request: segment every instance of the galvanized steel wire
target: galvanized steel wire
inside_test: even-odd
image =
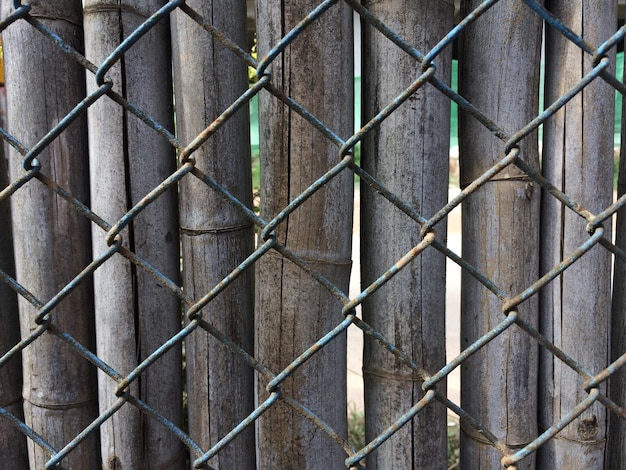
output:
[[[0,192],[0,203],[5,203],[26,184],[42,184],[68,202],[71,207],[100,228],[108,247],[51,299],[39,299],[29,291],[27,282],[22,283],[0,270],[0,279],[39,312],[32,320],[37,327],[0,358],[0,368],[45,333],[56,335],[90,363],[117,382],[115,403],[62,448],[55,448],[25,423],[0,406],[0,415],[51,455],[46,467],[57,465],[126,402],[164,425],[182,441],[194,457],[193,465],[199,469],[242,431],[281,400],[306,418],[346,451],[345,467],[358,468],[364,458],[431,403],[439,401],[459,416],[502,453],[502,463],[507,466],[514,465],[555,435],[594,403],[601,403],[612,413],[626,419],[624,404],[615,403],[601,392],[601,385],[626,363],[626,351],[602,371],[591,371],[543,336],[517,313],[517,308],[597,245],[611,252],[617,262],[626,262],[626,253],[605,236],[604,225],[611,223],[611,216],[626,205],[626,195],[599,213],[592,213],[555,186],[519,156],[518,144],[594,80],[604,80],[623,95],[626,88],[610,71],[611,61],[606,53],[626,36],[626,27],[619,28],[605,44],[591,45],[550,14],[538,1],[526,0],[529,15],[539,15],[587,54],[593,57],[593,66],[579,83],[512,135],[434,75],[439,54],[499,0],[487,0],[469,14],[430,51],[418,51],[381,22],[356,0],[345,0],[359,15],[420,64],[422,71],[407,88],[349,139],[343,140],[290,96],[284,95],[271,85],[272,62],[303,31],[341,0],[325,0],[276,44],[264,58],[257,60],[237,45],[181,0],[167,2],[131,34],[100,64],[93,64],[31,13],[31,7],[16,0],[13,12],[0,22],[0,31],[17,22],[26,22],[50,39],[50,48],[57,47],[86,69],[98,86],[30,149],[2,128],[0,134],[4,140],[23,156],[23,173]],[[500,161],[469,185],[429,219],[405,202],[355,163],[353,149],[417,90],[427,86],[433,86],[481,123],[502,142]],[[434,232],[456,207],[485,184],[510,166],[515,166],[578,217],[590,236],[583,244],[526,289],[512,296],[435,238]],[[169,130],[115,91],[106,73],[149,29],[177,9],[193,19],[218,41],[238,56],[243,63],[255,69],[259,79],[208,127],[190,142],[182,142]],[[236,112],[246,112],[251,98],[263,90],[300,115],[337,147],[337,164],[293,200],[271,220],[265,220],[230,193],[217,181],[195,166],[194,153]],[[451,259],[499,298],[502,306],[502,321],[440,370],[427,371],[420,368],[408,354],[356,316],[355,308],[424,251],[434,249]],[[317,271],[307,261],[277,241],[274,230],[306,200],[340,173],[350,171],[414,220],[423,240],[370,285],[363,287],[361,293],[352,298]],[[501,443],[496,435],[482,425],[479,416],[471,416],[440,392],[438,387],[454,369],[496,337],[515,325],[583,378],[587,397],[527,445],[513,452]],[[38,160],[42,151],[91,105],[106,96],[139,118],[176,149],[179,157],[177,169],[118,220],[105,220],[42,171]],[[258,229],[259,242],[253,253],[201,299],[190,298],[179,285],[122,245],[122,230],[165,191],[175,187],[184,178],[197,178],[235,207]],[[355,325],[413,370],[423,381],[424,397],[379,436],[361,449],[356,449],[317,415],[281,391],[281,384],[310,358],[350,326]],[[313,344],[301,345],[303,351],[283,370],[271,370],[203,319],[203,309],[244,270],[252,269],[256,261],[271,251],[276,252],[305,270],[343,304],[343,316],[338,318],[336,327]],[[130,385],[159,358],[198,328],[204,329],[268,380],[269,398],[211,448],[202,448],[189,434],[130,393]],[[54,308],[81,283],[90,281],[92,274],[112,257],[121,255],[176,295],[185,307],[189,323],[124,377],[65,332],[56,328]]]

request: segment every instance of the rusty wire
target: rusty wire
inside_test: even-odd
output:
[[[98,86],[38,142],[30,149],[4,129],[0,129],[1,137],[23,156],[23,174],[1,189],[0,202],[5,203],[26,184],[42,184],[67,201],[74,209],[101,228],[108,247],[51,299],[38,299],[27,287],[1,270],[0,280],[37,309],[38,314],[33,318],[36,328],[0,358],[0,368],[46,332],[57,336],[93,365],[117,382],[116,393],[118,401],[62,448],[55,448],[25,423],[0,406],[0,415],[51,455],[46,467],[55,466],[123,405],[129,403],[170,429],[196,458],[194,465],[200,468],[241,432],[280,400],[298,411],[346,451],[345,467],[358,468],[363,459],[421,411],[435,401],[441,402],[501,451],[503,465],[512,466],[534,451],[594,403],[600,403],[626,420],[626,411],[601,392],[601,385],[626,363],[626,352],[602,371],[589,371],[566,352],[549,341],[516,313],[519,306],[552,281],[594,246],[601,245],[624,263],[626,255],[604,236],[603,224],[610,223],[611,216],[626,204],[626,195],[597,214],[590,212],[557,188],[518,156],[518,143],[536,129],[588,84],[600,78],[624,93],[624,86],[607,70],[610,62],[606,52],[623,39],[626,30],[620,29],[602,45],[591,45],[556,19],[537,2],[526,0],[530,14],[537,14],[595,60],[584,79],[525,126],[510,135],[472,104],[435,76],[433,68],[441,51],[452,46],[453,40],[499,0],[485,1],[469,14],[430,51],[418,51],[381,22],[356,0],[345,0],[357,13],[421,65],[421,72],[408,87],[357,132],[345,141],[291,97],[283,95],[270,84],[272,61],[305,29],[337,4],[338,0],[325,0],[283,38],[265,57],[257,61],[182,1],[169,1],[141,25],[101,64],[93,64],[34,16],[30,16],[30,6],[15,2],[13,11],[0,22],[0,31],[17,22],[26,22],[50,39],[50,47],[57,47],[84,67]],[[356,164],[352,157],[353,147],[377,127],[417,90],[425,86],[433,86],[491,131],[502,143],[502,153],[497,163],[469,185],[432,217],[426,218]],[[506,291],[435,238],[433,228],[456,207],[499,173],[513,165],[579,217],[590,237],[559,264],[520,293],[510,296]],[[255,67],[259,80],[191,142],[182,142],[157,121],[113,90],[107,71],[142,35],[175,9],[179,9],[240,58],[243,64]],[[234,113],[247,111],[247,102],[262,89],[299,114],[337,146],[337,163],[271,220],[264,220],[208,175],[195,166],[193,155]],[[414,220],[423,240],[355,297],[351,298],[287,247],[278,242],[274,231],[293,211],[336,176],[345,171],[351,171]],[[497,296],[502,304],[502,321],[439,370],[427,371],[420,368],[411,357],[355,315],[355,308],[423,252],[433,249],[448,257]],[[583,378],[587,398],[524,447],[511,453],[492,432],[481,424],[479,416],[472,416],[437,390],[437,385],[468,358],[514,324]],[[118,220],[105,220],[43,173],[37,159],[45,148],[90,106],[105,95],[136,116],[175,147],[180,157],[178,169]],[[190,298],[176,283],[122,245],[120,233],[135,217],[170,188],[175,186],[184,178],[197,178],[239,210],[258,230],[261,240],[253,253],[201,299]],[[281,383],[321,349],[351,325],[355,325],[413,370],[423,381],[424,397],[381,434],[361,449],[356,449],[319,417],[280,389]],[[313,344],[301,345],[304,352],[282,371],[271,370],[203,319],[203,309],[241,273],[271,250],[290,260],[312,276],[343,304],[343,316],[337,319],[336,327]],[[116,253],[123,256],[136,267],[147,272],[179,298],[185,306],[189,323],[136,367],[130,374],[124,376],[105,363],[95,354],[55,326],[53,308]],[[198,328],[204,329],[268,380],[269,398],[212,448],[202,448],[187,433],[130,393],[130,385],[152,364]]]

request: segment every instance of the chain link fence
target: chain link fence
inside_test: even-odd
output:
[[[4,338],[0,368],[4,391],[23,379],[25,389],[31,382],[27,376],[16,378],[14,366],[25,351],[52,335],[59,351],[79,358],[85,377],[63,368],[53,372],[59,382],[89,380],[96,371],[115,383],[107,407],[95,413],[96,417],[83,427],[68,422],[73,438],[59,444],[54,436],[42,434],[22,412],[19,398],[2,396],[0,419],[48,459],[31,466],[64,467],[73,453],[79,453],[83,442],[100,438],[101,428],[123,409],[138,409],[144,421],[155,423],[184,448],[193,468],[211,468],[212,459],[243,433],[250,431],[261,417],[284,405],[303,417],[328,438],[328,444],[344,450],[346,468],[362,468],[367,457],[420,414],[439,403],[461,418],[465,434],[496,449],[504,466],[524,469],[523,462],[592,407],[601,405],[616,424],[608,430],[618,436],[626,416],[619,377],[626,363],[626,344],[617,338],[624,327],[615,298],[611,357],[599,370],[578,359],[569,349],[541,333],[536,321],[520,314],[520,309],[552,283],[559,283],[563,274],[594,249],[610,253],[616,270],[626,262],[625,242],[611,238],[611,220],[626,203],[623,190],[612,204],[592,211],[523,157],[522,147],[535,132],[592,83],[603,81],[622,95],[626,89],[614,73],[613,54],[626,33],[626,28],[617,29],[603,44],[592,44],[536,1],[524,0],[524,12],[576,46],[580,54],[591,59],[583,77],[521,128],[508,129],[435,75],[438,59],[464,33],[504,0],[490,0],[478,3],[430,50],[417,50],[358,1],[323,0],[259,60],[184,1],[175,0],[145,14],[139,25],[123,34],[115,50],[98,63],[92,63],[73,38],[62,37],[46,15],[38,13],[39,4],[21,4],[18,0],[4,10],[0,25],[3,35],[19,26],[32,29],[45,38],[45,47],[62,53],[86,72],[90,90],[43,136],[30,143],[20,140],[19,133],[4,125],[0,132],[5,142],[21,156],[21,168],[13,168],[0,194],[3,213],[13,199],[12,212],[18,210],[15,196],[29,192],[32,187],[44,188],[44,198],[66,201],[60,212],[71,212],[96,227],[91,234],[106,244],[55,292],[37,293],[31,286],[31,279],[18,277],[6,263],[0,271],[1,282],[20,298],[20,308],[31,305],[30,324],[21,319],[21,338]],[[278,57],[305,31],[341,5],[346,3],[360,18],[415,61],[421,71],[406,88],[351,137],[343,140],[330,126],[272,83],[272,69]],[[462,182],[461,192],[432,215],[425,214],[393,192],[355,161],[354,146],[375,133],[378,127],[422,87],[433,87],[499,141],[497,162],[473,180]],[[453,210],[506,173],[518,171],[518,179],[540,186],[543,198],[555,201],[561,211],[577,215],[576,221],[589,237],[519,291],[512,292],[445,245],[435,234]],[[153,30],[162,26],[174,12],[193,21],[241,64],[255,69],[258,80],[228,105],[212,123],[192,138],[181,140],[170,123],[161,121],[121,92],[110,73]],[[358,316],[355,309],[426,252],[435,250],[454,262],[497,298],[501,308],[499,324],[468,345],[457,357],[438,370],[425,370],[413,354],[401,348]],[[354,298],[326,276],[312,262],[278,239],[276,232],[302,204],[347,171],[359,177],[361,186],[368,185],[412,220],[422,239]],[[261,217],[246,199],[238,196],[196,164],[195,152],[211,142],[229,120],[247,113],[250,100],[260,92],[292,110],[336,147],[336,165],[307,182],[309,188],[295,196],[268,221]],[[523,332],[547,356],[579,377],[581,398],[557,416],[530,441],[516,447],[504,443],[498,431],[489,428],[481,416],[448,399],[444,389],[447,376],[512,328]],[[424,395],[362,448],[354,448],[344,433],[280,387],[304,365],[343,335],[351,324],[359,328],[418,376]],[[177,157],[177,168],[134,201],[131,209],[115,220],[95,211],[82,191],[61,183],[53,169],[42,171],[51,150],[93,106],[105,99],[139,119],[157,139],[165,140]],[[207,313],[225,290],[269,255],[288,260],[326,289],[343,306],[334,326],[312,344],[299,344],[284,370],[273,370],[239,341],[216,327]],[[201,295],[193,296],[180,286],[179,273],[168,276],[124,241],[124,234],[155,203],[178,192],[179,184],[188,179],[200,182],[257,231],[257,243],[247,257]],[[185,419],[173,419],[139,397],[139,384],[148,371],[202,329],[259,380],[267,382],[268,397],[256,403],[250,413],[208,447],[189,431]],[[184,321],[156,347],[143,354],[137,366],[129,371],[117,370],[100,357],[92,341],[69,333],[57,311],[109,263],[119,260],[175,296],[184,307]],[[25,232],[14,228],[12,241],[16,252],[34,242],[21,237]],[[70,237],[56,249],[59,257],[77,256]],[[624,288],[623,277],[604,272],[613,282],[614,299]],[[2,323],[17,322],[17,310],[2,310]],[[9,254],[10,238],[2,238],[2,251]],[[8,73],[8,92],[19,87]],[[618,469],[622,460],[615,460],[607,466]],[[40,266],[46,276],[55,266]],[[74,311],[71,315],[90,316],[88,311]],[[185,391],[185,401],[202,400],[191,396]],[[159,328],[161,324],[147,323],[147,328]],[[8,456],[0,456],[4,465],[9,465]],[[459,158],[463,167],[463,141]],[[150,384],[157,388],[162,377]],[[189,348],[184,359],[189,367]],[[118,468],[113,461],[105,468]],[[601,439],[594,430],[592,440]],[[40,211],[36,205],[26,211]],[[593,317],[597,312],[582,312]],[[619,438],[615,445],[624,448]]]

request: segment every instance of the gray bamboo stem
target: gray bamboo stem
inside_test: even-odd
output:
[[[0,369],[0,405],[19,419],[23,420],[22,379],[22,371],[21,356],[19,354]],[[4,354],[20,341],[19,321],[17,295],[7,284],[0,283],[0,347],[0,355]],[[0,419],[0,454],[6,462],[10,462],[14,470],[28,469],[28,460],[25,436],[6,421]],[[14,278],[15,272],[11,223],[10,202],[6,200],[0,203],[0,259],[0,270]],[[0,188],[4,188],[9,184],[7,162],[5,157],[4,146],[0,146]],[[5,102],[4,97],[0,95],[0,125],[6,127]],[[0,90],[3,96],[5,90]]]
[[[596,80],[581,92],[544,125],[543,156],[543,173],[555,186],[568,194],[570,198],[594,214],[611,204],[612,196],[613,166],[613,128],[614,90],[601,80]],[[540,292],[540,321],[542,334],[592,373],[600,372],[608,363],[610,314],[611,310],[611,259],[608,251],[597,246]],[[601,404],[595,404],[538,451],[537,463],[543,468],[605,469],[604,458],[606,444],[607,412]],[[547,194],[542,198],[541,217],[541,273],[547,272],[590,237],[585,231],[586,221]],[[584,379],[559,360],[541,351],[540,425],[543,429],[551,426],[588,396],[583,387]],[[552,28],[546,28],[546,103],[550,104],[569,89],[591,69],[593,59]],[[596,47],[609,37],[617,25],[615,0],[593,1],[584,0],[579,2],[555,1],[545,2],[553,14],[572,30],[583,35],[585,40]],[[605,224],[605,236],[610,239],[610,224]]]
[[[88,113],[91,179],[91,208],[112,225],[144,196],[175,170],[175,155],[171,146],[141,121],[108,98],[103,97],[90,107]],[[97,352],[100,358],[123,375],[130,373],[138,364],[180,329],[180,303],[176,296],[156,283],[152,277],[120,256],[114,256],[94,273],[97,338]],[[173,129],[171,69],[168,22],[163,22],[153,28],[123,56],[107,74],[113,81],[115,90],[168,128]],[[126,405],[101,425],[102,466],[108,468],[182,469],[185,461],[181,442],[167,429],[132,406]],[[157,198],[122,234],[126,246],[175,282],[179,279],[179,249],[175,192],[170,191]],[[85,38],[87,58],[98,65],[150,15],[163,4],[159,1],[130,1],[120,5],[118,1],[85,0]],[[182,360],[180,347],[175,347],[143,373],[129,391],[177,425],[182,425]],[[117,383],[101,371],[98,376],[100,412],[105,412],[117,399],[114,390]],[[105,232],[93,224],[93,252],[95,257],[106,250]],[[89,92],[96,89],[95,76],[90,73],[87,78]]]
[[[7,86],[8,131],[30,149],[86,95],[84,69],[66,56],[49,39],[21,20],[2,32]],[[48,301],[91,261],[89,221],[37,180],[31,180],[11,197],[14,239],[17,280],[43,302]],[[23,351],[23,390],[25,422],[57,449],[61,449],[97,417],[95,369],[90,364],[52,334],[43,334]],[[83,114],[37,157],[41,165],[40,172],[53,180],[83,202],[88,203],[87,138],[86,120]],[[91,350],[94,346],[93,302],[90,282],[85,281],[50,313],[51,323]],[[81,2],[77,0],[64,0],[56,2],[32,1],[31,14],[37,17],[78,50],[82,50],[82,27]],[[99,466],[98,435],[92,434],[62,461],[64,468],[95,468]],[[19,303],[21,332],[23,339],[39,326],[35,322],[36,308],[21,297]],[[31,468],[43,469],[50,454],[29,439],[28,450]],[[11,149],[9,157],[10,178],[14,179],[24,174],[21,156]]]
[[[245,63],[222,45],[180,10],[173,21],[174,67],[178,138],[188,144],[248,88],[247,69]],[[183,285],[187,294],[198,300],[213,288],[252,252],[254,237],[252,224],[233,206],[195,177],[189,175],[180,183],[180,217],[183,257]],[[251,413],[254,406],[254,371],[206,331],[198,329],[186,341],[189,433],[207,451]],[[248,206],[252,206],[252,191],[248,108],[244,107],[192,155],[198,168],[212,177]],[[247,269],[203,311],[204,319],[248,352],[253,353],[254,316],[253,272]],[[242,48],[246,49],[246,2],[225,0],[187,2],[191,7]],[[208,463],[213,469],[255,469],[254,428],[249,427]]]
[[[338,2],[299,36],[269,67],[273,85],[303,105],[343,139],[351,135],[353,126],[353,42],[352,11],[342,2]],[[283,370],[288,364],[341,321],[342,304],[316,281],[291,262],[272,251],[257,263],[256,290],[256,356],[275,374]],[[264,92],[259,96],[261,171],[261,214],[268,221],[326,171],[339,162],[338,148],[296,113],[268,93]],[[279,240],[344,291],[348,292],[351,261],[353,175],[345,170],[303,204],[275,229]],[[258,420],[259,468],[343,468],[345,457],[344,451],[293,409],[279,402]],[[302,368],[280,385],[282,393],[289,395],[320,416],[341,435],[346,436],[346,335],[341,335],[315,354]],[[275,0],[261,0],[257,6],[259,58],[265,54],[320,2],[313,0],[286,2]],[[258,398],[261,403],[268,397],[266,378],[259,378]]]
[[[382,123],[381,127],[364,140],[361,165],[395,194],[428,218],[447,203],[450,131],[450,110],[447,98],[427,84]],[[445,256],[428,249],[363,304],[363,319],[411,357],[419,367],[433,373],[445,365]],[[400,417],[425,395],[420,386],[423,380],[370,337],[365,336],[363,369],[365,390],[366,442],[371,441]],[[421,241],[419,225],[362,182],[361,248],[362,288],[366,287]],[[446,449],[447,437],[446,408],[437,402],[430,405],[367,458],[367,468],[447,468]],[[363,24],[363,123],[372,118],[422,73],[421,65],[368,24]],[[422,51],[430,50],[453,26],[454,2],[403,0],[399,1],[365,2],[367,8],[409,43]],[[449,84],[451,69],[451,48],[436,58],[437,77]],[[446,242],[446,225],[444,221],[435,227],[438,241]],[[445,383],[437,389],[445,394]]]
[[[615,361],[626,352],[626,264],[615,258],[614,270],[611,328],[611,362]],[[626,420],[612,413],[609,419],[609,431],[608,466],[618,467],[621,463],[626,462]],[[617,198],[622,197],[626,192],[626,100],[622,99],[622,117],[621,140],[622,144],[620,150],[617,191]],[[626,406],[626,368],[623,367],[616,371],[611,379],[610,390],[610,396],[615,402],[623,407]],[[615,243],[621,250],[626,250],[626,208],[618,210],[617,217]]]
[[[538,93],[541,35],[541,21],[521,2],[504,1],[495,5],[464,33],[459,64],[460,93],[510,134],[520,129],[538,113]],[[539,238],[538,222],[540,189],[514,166],[510,166],[465,201],[462,208],[463,257],[510,295],[517,295],[538,278]],[[504,332],[464,363],[461,370],[462,406],[512,450],[525,445],[537,437],[537,344],[527,335],[513,327]],[[461,345],[462,351],[504,320],[502,301],[466,272],[462,272]],[[465,187],[504,156],[504,145],[474,118],[465,113],[460,113],[460,140],[461,188]],[[500,468],[502,455],[469,424],[462,422],[461,451],[461,469]],[[533,133],[520,143],[520,156],[535,168],[539,167],[537,134]],[[532,326],[537,326],[537,299],[531,298],[518,308],[519,315]],[[532,454],[519,464],[518,469],[533,469],[536,462]],[[466,6],[475,7],[481,2],[471,1]]]

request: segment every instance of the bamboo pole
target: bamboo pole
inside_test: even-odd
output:
[[[19,419],[23,421],[23,402],[21,393],[22,383],[22,374],[21,355],[19,354],[0,369],[0,407],[5,409]],[[17,295],[6,283],[0,283],[0,350],[0,355],[4,354],[20,341],[19,321]],[[15,470],[28,469],[28,460],[25,436],[6,421],[0,419],[0,455],[5,461],[10,462]],[[12,277],[15,276],[10,206],[9,200],[0,202],[0,261],[0,270]],[[7,163],[4,150],[4,146],[0,146],[0,188],[4,188],[9,184]],[[0,125],[5,126],[6,118],[4,111],[4,99],[0,97],[1,118]]]
[[[522,2],[503,1],[495,5],[466,30],[462,38],[459,80],[460,93],[510,134],[520,129],[538,113],[538,92],[541,38],[541,20],[529,11]],[[463,202],[463,257],[510,295],[516,295],[538,278],[538,222],[540,190],[518,169],[511,165]],[[511,327],[461,365],[462,406],[512,450],[527,444],[537,436],[537,344],[518,329]],[[462,277],[461,320],[461,350],[465,349],[503,320],[502,301],[464,270]],[[460,139],[461,188],[465,187],[503,157],[504,145],[473,117],[462,112],[460,116]],[[461,452],[461,468],[499,468],[502,455],[472,427],[462,421]],[[537,134],[533,133],[520,142],[520,157],[535,168],[539,167]],[[536,327],[537,301],[532,298],[518,308],[519,316]],[[518,469],[534,469],[534,455],[519,463]],[[475,7],[481,2],[471,1],[467,6]]]
[[[91,179],[91,208],[112,225],[135,204],[175,170],[175,155],[171,146],[141,121],[108,98],[103,97],[90,107],[88,113]],[[97,351],[99,357],[123,375],[130,373],[139,363],[177,332],[181,325],[180,304],[176,296],[156,283],[150,276],[120,256],[115,256],[94,273],[96,307]],[[161,22],[153,28],[123,56],[107,74],[113,81],[113,89],[168,128],[173,129],[171,70],[168,22]],[[101,426],[102,466],[108,468],[135,468],[170,469],[183,468],[185,459],[181,443],[170,431],[132,406],[126,405]],[[179,279],[179,250],[175,193],[170,191],[157,198],[122,234],[126,246],[175,282]],[[138,26],[161,6],[161,1],[125,1],[85,0],[85,31],[86,57],[99,65]],[[182,426],[182,368],[181,347],[175,347],[143,373],[129,391],[177,425]],[[114,390],[117,383],[101,372],[98,377],[100,412],[105,412],[117,399]],[[96,225],[92,227],[94,257],[106,250],[105,233]],[[94,76],[89,74],[87,81],[90,93],[97,88]]]
[[[615,361],[626,352],[626,264],[614,257],[614,270],[611,327],[611,362]],[[609,418],[609,429],[608,466],[618,467],[622,462],[626,462],[626,420],[612,413]],[[626,124],[625,120],[626,114],[626,100],[622,99],[622,122],[617,191],[617,197],[619,198],[626,194]],[[623,407],[626,406],[626,369],[623,367],[616,371],[610,380],[610,396],[615,402]],[[618,210],[617,217],[615,240],[616,246],[626,251],[626,208]]]
[[[302,33],[269,65],[273,85],[303,105],[344,140],[353,132],[353,87],[352,12],[342,1],[335,4]],[[256,280],[256,356],[274,373],[278,373],[316,341],[341,322],[341,303],[316,281],[292,263],[272,251],[258,262]],[[338,148],[295,112],[267,93],[262,93],[259,100],[261,155],[261,214],[268,221],[326,171],[339,162]],[[277,239],[344,291],[348,292],[351,261],[353,175],[345,170],[304,203],[276,228]],[[343,468],[345,456],[343,450],[294,410],[279,401],[258,420],[259,468]],[[342,334],[319,351],[299,370],[281,384],[281,393],[289,395],[320,416],[341,435],[346,436],[346,335]],[[257,17],[259,57],[263,57],[275,44],[318,5],[317,1],[284,2],[277,0],[263,0],[258,3]],[[257,392],[259,403],[267,399],[266,380],[260,378]]]
[[[426,217],[431,216],[447,203],[450,132],[450,106],[446,97],[427,84],[382,123],[381,127],[364,140],[362,152],[362,166],[395,194]],[[363,304],[363,319],[411,356],[418,366],[433,373],[445,365],[445,256],[428,249]],[[371,441],[425,396],[420,386],[423,380],[370,337],[365,336],[363,369],[365,386],[366,442]],[[361,246],[362,283],[365,288],[421,241],[419,226],[367,185],[361,184],[362,211]],[[447,438],[446,408],[437,402],[430,405],[367,458],[367,468],[447,468],[446,450]],[[367,122],[404,90],[422,73],[421,65],[364,21],[363,38],[363,123]],[[411,45],[424,52],[433,47],[452,27],[454,8],[453,1],[365,1],[367,8]],[[451,47],[435,59],[438,78],[449,83],[451,70]],[[438,241],[446,242],[446,222],[435,227]],[[437,389],[445,393],[445,383]]]
[[[173,22],[174,68],[176,99],[177,135],[185,143],[189,143],[248,88],[246,64],[179,10]],[[238,210],[193,176],[188,176],[180,184],[180,217],[183,257],[183,285],[186,293],[198,300],[213,288],[252,252],[254,236],[252,224]],[[192,437],[206,450],[218,442],[252,411],[254,404],[253,370],[207,332],[198,329],[186,341],[186,355],[189,429]],[[191,156],[196,160],[196,167],[212,177],[248,206],[252,206],[252,194],[248,108],[244,107]],[[204,319],[241,347],[252,354],[254,321],[253,272],[247,270],[203,310]],[[214,0],[206,2],[195,1],[186,3],[206,20],[245,50],[246,46],[246,3],[223,0]],[[208,463],[215,469],[255,469],[254,429],[250,426]]]
[[[85,96],[84,69],[61,52],[59,48],[28,24],[20,20],[2,32],[7,87],[8,131],[30,149]],[[49,300],[91,261],[89,222],[64,201],[36,180],[31,180],[11,197],[14,241],[17,280],[44,302]],[[61,449],[97,417],[96,396],[96,376],[94,368],[58,338],[46,332],[23,351],[23,393],[25,422],[57,449]],[[40,172],[53,180],[83,202],[88,203],[87,144],[86,119],[82,115],[37,157],[41,165]],[[50,322],[91,350],[94,346],[92,287],[89,282],[84,282],[50,313]],[[63,0],[56,2],[31,2],[31,13],[77,49],[82,51],[81,2],[76,0]],[[61,462],[65,468],[96,468],[99,464],[97,435],[92,434]],[[37,328],[34,317],[38,311],[21,297],[19,301],[21,335],[23,339]],[[31,468],[43,468],[50,455],[29,439],[28,450]],[[22,156],[11,150],[9,156],[10,178],[15,179],[23,175]]]
[[[599,79],[591,83],[544,125],[543,156],[543,173],[553,184],[593,214],[610,205],[612,198],[614,89]],[[579,260],[540,293],[541,330],[545,337],[567,353],[592,373],[597,373],[608,365],[609,333],[611,302],[611,258],[606,250],[596,247]],[[604,469],[607,419],[606,409],[601,404],[595,404],[538,451],[537,461],[540,467],[583,469]],[[584,380],[562,362],[549,354],[541,352],[540,425],[544,428],[551,426],[588,396],[583,385]],[[589,238],[585,230],[586,221],[546,194],[543,198],[541,210],[542,246],[541,273],[548,271]],[[592,68],[592,58],[552,28],[546,28],[546,103],[550,104],[574,85]],[[561,1],[546,2],[551,12],[572,30],[596,47],[609,37],[616,26],[616,2],[612,0],[575,2]],[[606,237],[610,239],[611,224],[605,224]]]

